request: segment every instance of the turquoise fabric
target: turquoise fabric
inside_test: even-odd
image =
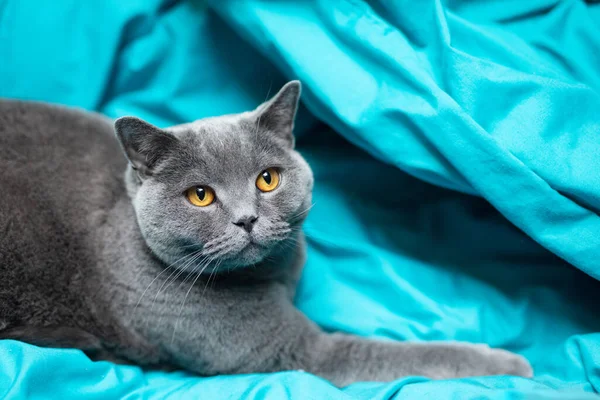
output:
[[[316,172],[315,205],[308,219],[309,256],[296,304],[323,328],[394,340],[462,340],[487,343],[524,354],[536,369],[536,378],[488,377],[443,381],[411,377],[388,383],[357,383],[341,390],[316,377],[301,372],[202,378],[183,373],[144,372],[135,367],[90,362],[80,351],[44,349],[12,341],[0,341],[0,398],[127,398],[372,399],[522,399],[584,399],[600,390],[600,318],[598,312],[600,235],[600,6],[573,0],[492,0],[402,1],[316,0],[312,2],[251,0],[199,2],[144,0],[53,1],[0,0],[0,95],[75,105],[114,116],[135,114],[161,126],[251,108],[277,90],[287,79],[300,78],[305,85],[297,129],[299,147]]]

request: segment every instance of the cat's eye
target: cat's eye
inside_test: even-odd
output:
[[[268,192],[272,191],[277,188],[280,182],[280,175],[278,171],[274,168],[268,168],[260,173],[257,178],[256,183],[257,188],[263,192]]]
[[[206,186],[196,186],[191,188],[186,191],[186,196],[188,200],[192,205],[200,207],[204,207],[209,205],[213,203],[215,199],[215,195],[214,191],[210,188]]]

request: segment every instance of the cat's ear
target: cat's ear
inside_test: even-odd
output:
[[[138,118],[132,117],[123,117],[115,120],[115,131],[128,159],[133,167],[142,177],[152,175],[152,171],[159,161],[164,158],[175,145],[177,140],[174,136],[163,130]]]
[[[296,80],[289,82],[281,88],[279,92],[272,98],[258,107],[255,111],[257,120],[256,121],[260,128],[266,129],[281,139],[291,147],[294,146],[293,130],[295,117],[301,92],[301,82]]]

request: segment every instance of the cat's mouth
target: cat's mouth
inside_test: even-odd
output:
[[[220,270],[222,267],[227,269],[255,265],[263,261],[277,248],[278,243],[287,240],[292,231],[287,223],[280,223],[272,229],[266,229],[256,232],[247,232],[235,231],[236,234],[227,233],[226,236],[220,236],[204,244],[202,252],[204,256],[210,258],[210,262],[218,265]]]
[[[263,243],[261,243],[256,239],[249,236],[247,239],[242,242],[238,240],[237,245],[233,245],[226,250],[219,252],[213,256],[215,260],[222,268],[243,267],[259,263],[265,259],[271,251],[272,247]]]

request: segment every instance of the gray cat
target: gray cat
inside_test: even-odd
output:
[[[285,85],[275,97],[250,112],[200,120],[162,130],[134,117],[119,118],[115,124],[98,115],[40,103],[0,100],[0,338],[11,338],[43,346],[80,348],[91,357],[152,367],[182,368],[203,375],[302,370],[319,375],[340,386],[357,381],[386,381],[409,375],[445,378],[500,374],[532,376],[532,369],[524,358],[506,351],[465,343],[399,343],[369,340],[339,333],[325,334],[292,305],[294,289],[305,260],[305,245],[300,227],[311,205],[312,173],[304,159],[294,149],[293,126],[301,85],[296,80]]]

